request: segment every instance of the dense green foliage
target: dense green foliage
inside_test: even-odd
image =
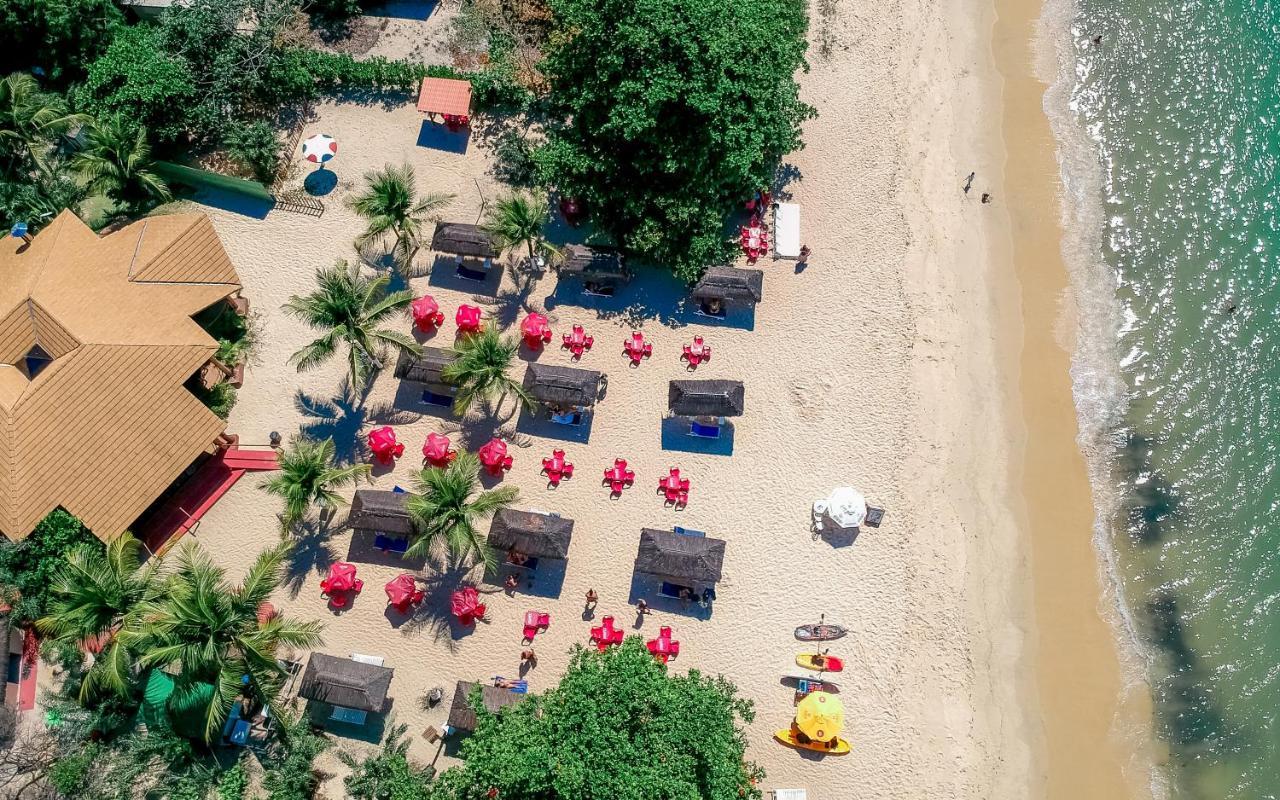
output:
[[[4,594],[4,601],[11,606],[11,618],[19,624],[32,623],[47,613],[49,600],[56,576],[66,563],[66,555],[78,547],[84,547],[101,557],[105,550],[101,542],[76,518],[62,509],[56,509],[44,518],[28,537],[18,542],[0,540],[0,589]]]
[[[345,752],[340,754],[340,759],[353,771],[345,780],[346,796],[352,800],[422,800],[427,797],[431,778],[434,774],[434,769],[430,767],[420,768],[408,761],[407,754],[410,742],[404,738],[408,726],[401,724],[393,727],[387,732],[381,747],[376,753],[363,759],[358,759]]]
[[[217,800],[244,800],[248,787],[248,779],[243,758],[222,774],[217,783]]]
[[[543,69],[550,81],[548,141],[537,154],[545,180],[565,195],[584,198],[597,222],[625,246],[689,279],[731,252],[725,229],[726,218],[758,189],[770,186],[780,157],[800,146],[800,124],[815,112],[799,100],[794,71],[804,67],[806,7],[802,0],[550,0],[557,26]]]
[[[335,445],[331,437],[317,441],[299,436],[279,458],[280,471],[259,485],[263,490],[284,500],[285,508],[281,515],[282,528],[288,532],[315,505],[332,512],[344,500],[334,489],[355,483],[370,473],[371,465],[362,462],[340,467],[334,464]]]
[[[311,369],[328,360],[343,346],[347,348],[350,383],[357,393],[362,393],[372,375],[384,366],[381,353],[386,345],[419,354],[420,348],[412,337],[398,330],[378,326],[393,315],[402,312],[412,302],[412,291],[406,290],[387,292],[391,276],[385,275],[369,278],[361,274],[358,264],[339,260],[334,266],[317,270],[317,288],[309,294],[291,297],[284,307],[287,312],[321,333],[320,337],[292,355],[289,361],[300,371]]]
[[[515,502],[519,498],[518,488],[505,486],[483,491],[479,480],[480,462],[474,454],[462,453],[444,468],[427,467],[422,470],[416,481],[416,493],[407,500],[407,509],[414,526],[414,536],[405,556],[409,558],[430,556],[450,558],[456,564],[482,562],[490,569],[495,566],[494,556],[481,529],[480,521]]]
[[[497,797],[507,800],[619,800],[635,798],[730,800],[762,797],[755,785],[764,773],[744,758],[746,739],[741,725],[755,716],[750,701],[737,697],[734,686],[722,678],[710,678],[693,669],[686,674],[671,674],[648,653],[640,637],[629,637],[621,647],[603,652],[578,648],[558,686],[495,715],[478,706],[478,728],[462,745],[463,766],[441,773],[431,797],[446,800]],[[602,779],[601,765],[607,765],[607,779]]]
[[[116,29],[123,21],[123,15],[113,0],[5,0],[0,6],[0,73],[38,67],[53,80],[62,83],[81,78],[84,68],[108,46]]]
[[[500,402],[509,395],[513,395],[527,408],[533,409],[537,405],[520,381],[511,377],[509,370],[519,351],[520,343],[515,336],[503,336],[494,324],[489,324],[477,333],[462,338],[449,350],[453,360],[442,369],[442,379],[458,388],[452,410],[461,417],[477,399],[487,402]]]
[[[120,209],[132,211],[143,210],[172,199],[172,194],[166,182],[156,171],[146,129],[137,127],[120,115],[99,120],[86,128],[84,148],[74,155],[73,167],[87,180],[87,188],[112,200]]]
[[[194,103],[198,95],[193,72],[184,60],[167,52],[162,31],[155,26],[139,25],[121,29],[104,54],[90,65],[87,78],[77,94],[81,109],[99,118],[119,116],[133,126],[144,126],[161,141],[173,141],[185,128],[185,110]]]
[[[512,193],[499,199],[489,211],[481,226],[491,237],[500,249],[505,251],[523,246],[528,248],[528,265],[532,267],[538,254],[548,257],[556,255],[556,249],[544,239],[544,230],[550,218],[547,200],[544,194],[530,195]]]
[[[277,716],[278,740],[264,761],[265,771],[263,783],[271,800],[312,800],[320,780],[312,766],[315,758],[330,746],[329,740],[311,731],[309,720],[284,714]]]
[[[407,163],[399,167],[387,165],[382,169],[365,173],[365,191],[348,199],[348,205],[367,222],[367,230],[356,240],[359,246],[388,235],[394,237],[392,255],[402,268],[409,267],[427,232],[427,225],[436,220],[434,213],[444,207],[453,199],[453,195],[441,193],[418,195],[414,168]]]
[[[254,175],[255,179],[269,186],[274,182],[281,158],[281,144],[273,126],[263,121],[257,121],[247,124],[236,124],[227,134],[225,142],[229,154]]]

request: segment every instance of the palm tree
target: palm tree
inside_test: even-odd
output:
[[[515,337],[502,337],[495,325],[490,324],[476,334],[463,338],[449,350],[453,358],[442,370],[443,380],[457,387],[453,411],[462,416],[477,397],[489,401],[503,398],[512,393],[529,409],[536,404],[521,383],[510,377],[508,370],[519,349],[519,342]]]
[[[365,174],[366,188],[364,192],[348,200],[349,206],[368,222],[367,230],[357,239],[358,246],[389,233],[396,237],[392,255],[402,267],[407,267],[420,246],[426,224],[433,212],[440,210],[454,198],[452,194],[434,193],[418,196],[415,174],[411,165],[405,164],[399,167],[387,165],[380,171],[372,171]]]
[[[334,466],[335,445],[332,439],[314,440],[299,436],[279,459],[280,473],[259,485],[263,490],[284,499],[285,508],[281,516],[282,528],[287,531],[302,518],[314,504],[332,512],[343,500],[334,488],[353,484],[370,473],[371,465],[360,463],[344,467]]]
[[[276,703],[286,672],[275,660],[280,647],[311,648],[320,643],[320,622],[302,622],[278,616],[259,621],[259,609],[280,583],[289,547],[285,544],[261,553],[239,586],[228,584],[223,570],[215,566],[197,544],[188,542],[178,555],[176,572],[165,596],[144,605],[142,625],[128,637],[141,654],[138,661],[144,666],[162,668],[174,675],[175,689],[168,701],[171,714],[179,718],[198,711],[204,718],[203,738],[209,742],[219,733],[234,701],[241,695],[264,702],[276,715],[280,710]]]
[[[173,198],[168,185],[155,170],[145,127],[132,127],[119,115],[87,127],[86,148],[75,156],[74,165],[87,179],[90,190],[102,193],[125,208],[136,209],[150,203],[166,202]]]
[[[415,530],[414,539],[405,554],[405,558],[420,558],[442,550],[457,563],[467,563],[474,557],[491,569],[495,566],[494,556],[477,526],[479,520],[509,506],[518,499],[518,489],[510,485],[479,492],[479,460],[473,453],[462,453],[445,468],[426,468],[421,471],[416,482],[417,493],[407,500],[407,509]]]
[[[158,575],[159,559],[153,559],[144,567],[140,561],[141,543],[127,532],[108,543],[105,556],[95,547],[83,545],[71,551],[55,573],[49,590],[50,598],[47,615],[36,622],[37,629],[56,641],[94,650],[96,654],[92,666],[85,674],[79,693],[82,702],[103,690],[123,695],[127,692],[135,660],[134,655],[117,634],[123,629],[139,624],[139,610],[147,603],[154,601],[164,593],[164,583]]]
[[[361,275],[358,266],[339,259],[334,266],[317,270],[317,289],[308,295],[291,297],[284,309],[313,328],[322,331],[323,335],[292,355],[289,361],[301,372],[315,367],[333,355],[341,344],[346,344],[352,388],[359,394],[365,389],[370,369],[379,370],[384,366],[377,353],[383,344],[390,344],[415,354],[422,351],[409,334],[376,326],[384,319],[408,306],[413,299],[410,289],[387,293],[390,277],[384,274],[371,280]]]
[[[29,74],[13,73],[0,80],[0,149],[11,162],[27,154],[36,166],[41,166],[50,143],[76,125],[86,123],[90,118],[86,115],[69,113],[63,100],[58,96],[40,92],[36,80]]]
[[[527,246],[530,267],[535,264],[536,255],[539,251],[548,256],[554,257],[559,251],[543,239],[544,228],[550,218],[546,197],[512,193],[496,202],[487,215],[482,227],[494,240],[500,250],[507,250],[523,245]]]

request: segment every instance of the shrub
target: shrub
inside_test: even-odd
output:
[[[224,381],[218,384],[208,391],[202,392],[199,396],[202,402],[216,415],[221,419],[226,420],[235,404],[237,391],[231,384]]]
[[[6,598],[12,605],[11,618],[19,624],[27,624],[46,614],[47,592],[55,573],[65,562],[65,554],[74,548],[83,545],[105,552],[103,545],[79,520],[64,510],[56,509],[44,518],[28,537],[18,542],[0,541],[0,586],[16,591],[19,596]]]
[[[280,161],[281,153],[281,144],[272,125],[261,120],[253,123],[237,125],[226,137],[225,144],[230,155],[244,167],[250,170],[256,179],[267,185],[273,184]]]
[[[160,141],[173,141],[185,130],[185,109],[196,102],[197,96],[192,73],[184,61],[167,53],[160,30],[147,24],[122,29],[102,56],[91,64],[88,76],[79,93],[80,105],[96,117],[105,118],[119,115],[134,125],[145,127]]]
[[[223,774],[217,785],[217,800],[243,800],[248,788],[248,777],[242,759]]]
[[[89,64],[105,50],[125,18],[113,0],[5,0],[0,6],[0,74],[40,66],[52,80],[61,84],[81,78]]]
[[[529,188],[535,185],[537,177],[537,166],[533,156],[533,148],[522,133],[514,129],[506,129],[497,137],[494,149],[495,163],[493,170],[496,177],[512,185]]]

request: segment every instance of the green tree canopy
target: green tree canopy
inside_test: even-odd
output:
[[[0,6],[0,71],[27,70],[34,66],[40,66],[50,78],[61,83],[81,77],[90,62],[106,49],[117,27],[123,23],[124,16],[113,0],[5,0]]]
[[[547,143],[536,154],[544,178],[563,194],[585,198],[597,223],[610,231],[621,244],[692,279],[707,265],[726,256],[725,218],[756,190],[770,185],[780,157],[800,146],[800,124],[815,112],[799,100],[794,73],[805,66],[806,4],[800,0],[549,0],[557,24],[543,68],[552,85],[547,102],[552,119],[564,121],[549,127]]]
[[[371,472],[371,465],[362,462],[339,467],[334,463],[335,446],[331,437],[317,441],[304,436],[293,441],[290,448],[279,457],[280,471],[260,485],[263,490],[284,499],[284,509],[281,515],[282,528],[287,532],[305,515],[313,504],[331,512],[344,500],[334,489],[356,483]]]
[[[515,486],[505,486],[483,491],[479,478],[480,462],[474,454],[462,453],[444,468],[429,467],[422,469],[416,481],[417,494],[411,495],[407,502],[407,510],[415,530],[413,540],[405,554],[406,559],[444,554],[459,564],[480,561],[491,571],[497,564],[479,524],[481,520],[514,503],[520,496]]]
[[[601,653],[579,647],[559,685],[495,715],[479,707],[477,729],[462,745],[463,766],[442,773],[432,796],[454,800],[497,796],[503,800],[687,800],[737,800],[762,797],[755,785],[764,774],[744,757],[746,742],[740,723],[750,722],[754,715],[750,701],[737,697],[735,687],[722,677],[710,678],[692,669],[686,675],[671,674],[648,653],[640,637],[630,637],[618,648]],[[600,765],[607,765],[603,779]]]
[[[142,126],[152,131],[159,141],[172,141],[183,131],[186,109],[197,102],[198,95],[191,70],[184,60],[168,53],[165,48],[165,39],[160,29],[149,25],[138,25],[121,29],[103,55],[92,63],[79,95],[81,106],[99,119],[120,115],[133,126]]]

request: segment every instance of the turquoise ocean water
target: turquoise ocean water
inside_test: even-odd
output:
[[[1089,217],[1101,230],[1090,251],[1074,255],[1089,260],[1110,309],[1084,302],[1081,311],[1115,323],[1081,327],[1106,331],[1112,342],[1088,355],[1111,363],[1076,362],[1077,400],[1100,430],[1095,479],[1103,505],[1102,545],[1110,555],[1127,622],[1148,658],[1144,666],[1154,689],[1157,733],[1171,755],[1159,781],[1174,799],[1280,798],[1280,401],[1280,24],[1280,0],[1077,0],[1072,10],[1069,117],[1079,131],[1095,182],[1076,182],[1075,202],[1101,204]],[[1089,394],[1091,368],[1119,379],[1105,404]]]

